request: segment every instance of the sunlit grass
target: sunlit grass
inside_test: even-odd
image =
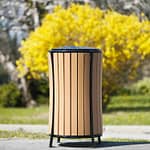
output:
[[[22,130],[12,131],[1,131],[0,129],[0,138],[7,138],[11,139],[20,138],[35,139],[47,139],[47,140],[49,139],[49,135],[44,133],[34,133],[26,132]],[[134,143],[139,142],[144,143],[142,142],[146,143],[149,143],[150,141],[150,140],[132,139],[127,139],[111,138],[104,138],[103,137],[102,142],[132,142]],[[85,142],[85,139],[81,139],[81,141],[84,140]]]
[[[34,133],[26,132],[22,130],[18,130],[16,131],[0,131],[0,138],[21,138],[36,139],[48,139],[49,137],[49,135],[48,134],[40,133]]]
[[[0,123],[5,124],[47,124],[48,122],[48,106],[38,106],[40,107],[30,108],[0,108]]]
[[[104,114],[104,124],[117,125],[150,125],[150,116],[149,118],[150,112],[150,96],[145,96],[137,95],[135,96],[119,96],[113,97],[111,102],[108,106],[107,110]]]
[[[103,113],[103,119],[104,125],[150,125],[150,119],[149,114],[150,116],[150,96],[115,96],[117,97],[113,97],[111,102],[108,106],[108,107],[107,111]],[[46,104],[45,106],[41,106],[34,108],[0,108],[0,123],[3,124],[47,124],[48,122],[48,107]]]

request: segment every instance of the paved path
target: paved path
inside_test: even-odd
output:
[[[63,150],[68,149],[72,150],[77,149],[84,149],[88,150],[95,149],[95,148],[101,150],[150,150],[150,143],[132,142],[111,142],[105,141],[105,138],[118,138],[139,139],[143,139],[150,140],[150,126],[104,126],[104,133],[102,138],[102,142],[99,146],[98,144],[93,145],[92,146],[90,141],[85,143],[85,139],[79,140],[62,139],[61,142],[61,146],[60,146],[56,143],[56,139],[54,139],[54,147],[52,148],[51,149],[58,149]],[[51,150],[48,146],[49,144],[49,140],[43,140],[15,139],[11,139],[7,138],[9,139],[0,139],[0,150]],[[46,125],[10,125],[0,124],[0,130],[14,131],[15,130],[23,130],[28,132],[37,133],[43,133],[47,134],[48,132],[48,126]]]
[[[77,149],[79,150],[83,149],[90,150],[95,149],[95,148],[99,150],[149,150],[150,148],[150,143],[140,143],[122,142],[108,142],[102,141],[102,143],[100,145],[96,144],[91,146],[91,143],[85,142],[74,142],[74,144],[70,143],[64,143],[64,141],[61,143],[63,143],[62,146],[58,146],[58,144],[56,144],[56,140],[54,140],[54,147],[52,148],[51,149],[56,150],[56,149],[63,150],[73,150]],[[47,140],[37,140],[19,139],[12,139],[14,140],[6,139],[0,139],[0,150],[51,150],[48,146],[49,141]]]
[[[150,140],[150,126],[104,126],[104,129],[103,138],[121,138],[126,139],[124,138],[131,139],[141,139]],[[48,126],[46,125],[16,125],[12,124],[14,125],[9,124],[11,125],[0,124],[0,130],[6,130],[10,131],[17,130],[23,130],[29,132],[38,133],[36,132],[46,133],[47,135],[48,131]]]

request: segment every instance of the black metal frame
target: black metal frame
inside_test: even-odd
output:
[[[55,48],[49,51],[51,53],[101,53],[101,51],[99,49],[90,47],[82,47],[68,46],[64,46],[66,47]]]
[[[57,50],[53,49],[55,50],[50,51],[51,57],[52,72],[53,86],[53,100],[52,117],[52,126],[51,130],[50,139],[49,147],[52,147],[53,139],[55,137],[57,137],[57,143],[60,143],[60,138],[91,138],[92,143],[94,143],[94,138],[97,137],[98,139],[98,143],[101,143],[101,134],[94,135],[93,132],[93,116],[92,111],[93,113],[92,95],[92,78],[93,62],[93,53],[96,52],[96,53],[100,52],[102,52],[96,49],[93,52],[89,51],[90,52],[84,51],[84,52],[89,53],[90,53],[90,79],[89,77],[90,83],[90,90],[89,94],[90,98],[90,135],[76,136],[67,135],[67,136],[58,135],[54,135],[54,120],[55,98],[55,90],[54,75],[55,77],[54,72],[54,64],[53,53],[58,53],[62,52],[64,53],[69,52],[67,53],[71,52],[75,52],[74,50],[64,51],[60,51],[56,49]],[[75,53],[82,52],[80,51],[75,51],[77,52]],[[82,51],[83,52],[83,49]]]
[[[49,147],[52,147],[53,140],[54,134],[54,113],[55,109],[54,111],[55,107],[55,89],[54,76],[54,66],[53,53],[51,53],[51,63],[52,67],[51,65],[52,69],[52,73],[53,87],[53,105],[52,110],[53,108],[52,113],[52,124],[51,133]]]

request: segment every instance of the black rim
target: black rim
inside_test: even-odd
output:
[[[93,136],[89,135],[85,135],[81,136],[77,135],[78,136],[65,135],[53,135],[53,137],[55,137],[59,138],[57,137],[62,138],[86,138],[99,137],[102,135],[100,134],[96,134],[98,135],[91,135]],[[49,136],[51,136],[50,134]]]
[[[51,50],[48,51],[51,53],[78,53],[76,52],[81,53],[100,53],[101,51],[102,50],[90,47],[82,47],[68,46],[64,46],[66,47],[55,48]]]

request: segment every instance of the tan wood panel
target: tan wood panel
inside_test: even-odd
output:
[[[54,92],[55,96],[55,104],[54,119],[54,134],[57,134],[55,135],[59,134],[59,110],[58,112],[59,108],[59,69],[58,58],[58,54],[56,53],[53,54],[54,60],[54,76],[55,90],[55,94]]]
[[[98,124],[97,117],[98,119],[97,115],[98,117],[97,112],[97,85],[96,87],[97,83],[97,53],[93,53],[93,66],[92,79],[93,83],[92,81],[92,98],[93,112],[93,133],[96,134],[97,134],[98,129],[98,125],[97,122]]]
[[[84,62],[84,55],[83,53],[79,53],[78,56],[78,135],[84,135],[84,120],[83,120],[84,118],[83,113],[84,115],[83,104],[83,78]]]
[[[58,53],[59,59],[59,111],[58,109],[59,113],[59,135],[64,135],[64,120],[65,122],[64,113],[64,108],[65,104],[64,97],[64,72],[65,74],[64,69],[64,61],[63,63],[64,59],[64,54],[62,53]]]
[[[98,53],[97,56],[97,117],[98,117],[97,119],[98,123],[97,121],[98,127],[97,135],[98,134],[102,133],[100,132],[100,128],[101,124],[100,119],[101,116],[100,111],[100,105],[101,99],[100,94],[101,96],[101,92],[100,83],[101,85],[100,80],[100,66],[101,68],[100,63],[101,59],[100,55],[102,54]]]
[[[99,72],[100,76],[100,81],[99,79],[100,85],[100,132],[102,135],[103,131],[103,125],[102,112],[102,53],[100,53],[100,71],[99,69],[100,73]]]
[[[52,68],[51,55],[52,54],[48,53],[48,59],[49,73],[49,120],[48,124],[49,124],[48,128],[48,132],[51,134],[52,120],[52,112],[53,106],[52,108],[53,104],[53,83],[52,72]]]
[[[90,101],[89,103],[90,99],[89,100],[90,96],[89,98],[90,88],[90,83],[89,79],[90,75],[90,54],[88,54],[86,53],[84,57],[84,134],[86,135],[90,135]]]
[[[72,53],[71,56],[71,135],[77,135],[77,53]]]
[[[70,74],[71,76],[70,71],[71,71],[70,68],[70,60],[71,54],[69,53],[65,53],[64,58],[64,63],[65,75],[64,73],[65,77],[65,135],[71,135],[71,119],[70,121],[71,117],[70,119],[71,115],[71,106],[70,108],[71,104],[71,88],[70,86],[71,78]]]

